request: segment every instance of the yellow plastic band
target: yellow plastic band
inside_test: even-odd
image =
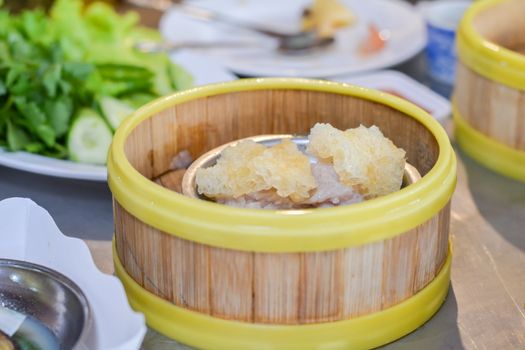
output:
[[[525,56],[496,44],[485,39],[476,30],[473,25],[474,20],[478,14],[502,3],[508,0],[489,0],[487,1],[477,1],[467,10],[460,24],[458,31],[458,54],[461,61],[467,66],[482,76],[510,87],[521,90],[525,90]]]
[[[412,104],[394,96],[369,89],[339,83],[315,80],[270,78],[266,79],[247,79],[195,88],[159,99],[141,108],[123,122],[115,134],[108,158],[108,183],[115,198],[127,211],[142,221],[162,231],[184,239],[219,247],[248,251],[269,252],[290,252],[330,250],[360,245],[390,238],[415,227],[431,218],[449,202],[456,184],[456,158],[445,131],[429,114]],[[239,91],[263,90],[282,89],[319,91],[352,96],[381,103],[400,111],[420,122],[434,135],[439,147],[439,156],[433,168],[418,182],[392,194],[353,205],[319,209],[280,211],[235,208],[183,196],[154,183],[135,170],[125,156],[124,147],[126,140],[134,128],[144,120],[171,106],[200,98]]]
[[[433,316],[441,306],[447,295],[450,279],[451,253],[450,249],[444,266],[432,282],[412,297],[386,310],[349,320],[305,325],[279,325],[257,324],[226,320],[187,310],[162,299],[144,289],[129,276],[119,261],[113,242],[113,255],[116,274],[123,283],[131,306],[136,310],[144,313],[148,325],[163,334],[186,344],[202,349],[221,349],[236,350],[257,349],[288,350],[327,349],[333,350],[342,349],[346,350],[374,348],[393,341],[413,331]]]
[[[525,181],[525,152],[517,150],[492,139],[470,126],[464,118],[460,114],[455,104],[453,104],[453,115],[454,119],[456,140],[463,151],[471,157],[488,168],[494,171],[517,180]]]

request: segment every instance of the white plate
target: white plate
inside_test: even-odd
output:
[[[326,77],[350,73],[354,73],[383,68],[397,64],[417,54],[426,44],[426,32],[421,14],[416,11],[412,5],[400,0],[340,0],[353,11],[357,18],[356,25],[337,31],[335,44],[323,50],[303,56],[289,56],[278,53],[275,49],[276,43],[274,39],[219,23],[207,23],[190,18],[175,6],[165,14],[161,20],[159,29],[166,39],[175,42],[198,41],[247,41],[251,45],[246,48],[236,48],[206,49],[206,53],[237,73],[252,76],[281,76]],[[194,2],[201,7],[212,9],[239,20],[252,22],[285,32],[291,33],[299,30],[301,14],[304,8],[310,4],[311,0],[203,0]],[[356,47],[367,34],[367,27],[371,22],[381,30],[389,31],[390,37],[383,51],[365,58],[359,56]]]
[[[445,98],[408,76],[400,72],[391,70],[382,71],[355,76],[334,77],[331,80],[362,86],[379,90],[386,92],[393,93],[421,107],[431,114],[437,120],[442,123],[450,116],[451,110],[450,102]]]
[[[6,152],[0,148],[0,164],[9,167],[30,172],[58,177],[87,180],[102,181],[106,181],[107,175],[107,171],[105,166],[76,163],[68,160],[60,160],[24,152]],[[236,79],[236,77],[217,63],[203,56],[187,52],[180,52],[172,56],[173,61],[179,64],[189,71],[193,76],[195,86],[218,82],[228,81]]]
[[[11,198],[0,201],[0,220],[3,224],[0,228],[0,257],[31,262],[45,266],[61,273],[76,283],[84,293],[90,305],[93,315],[94,324],[90,329],[86,342],[79,347],[86,350],[138,350],[146,332],[146,327],[143,314],[133,311],[130,307],[122,284],[116,277],[104,274],[98,270],[94,263],[89,250],[85,243],[81,239],[67,237],[62,234],[47,211],[28,199],[16,198]]]

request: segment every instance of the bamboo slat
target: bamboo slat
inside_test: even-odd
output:
[[[333,321],[342,319],[342,282],[343,278],[342,271],[342,264],[343,250],[336,250],[334,251],[305,253],[301,254],[301,277],[299,287],[300,304],[299,315],[299,323],[308,323]]]
[[[295,324],[299,322],[301,269],[301,258],[299,254],[281,254],[255,253],[255,262],[254,277],[254,322],[261,323]]]
[[[128,137],[125,147],[126,154],[133,156],[130,160],[135,168],[138,171],[144,176],[151,179],[153,176],[153,168],[155,152],[153,151],[154,147],[151,137],[151,120],[147,119],[141,124],[139,128],[135,128]]]
[[[217,317],[242,321],[253,321],[253,283],[254,278],[253,273],[253,268],[254,262],[253,253],[210,247],[210,283],[209,296],[211,304],[212,315]]]
[[[346,249],[344,253],[343,274],[343,295],[344,299],[343,312],[343,318],[352,318],[367,314],[381,309],[382,305],[383,283],[383,270],[384,242],[380,241],[365,246]],[[376,276],[376,278],[369,278],[372,276]]]
[[[157,254],[149,257],[157,264],[166,264],[165,259],[171,262],[171,274],[166,277],[172,281],[172,293],[171,298],[166,298],[176,304],[193,310],[209,314],[211,310],[211,302],[209,294],[210,286],[210,259],[208,247],[200,244],[179,239],[175,239],[159,232],[156,235],[163,235],[167,237],[171,244],[165,245],[169,248],[166,254]],[[164,253],[164,250],[159,250]]]

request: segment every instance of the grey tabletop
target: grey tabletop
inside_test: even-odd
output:
[[[454,252],[451,287],[444,305],[432,319],[413,333],[385,347],[391,349],[525,349],[525,184],[505,178],[482,167],[458,151],[458,186],[452,202],[451,234]],[[16,196],[30,198],[49,211],[64,234],[91,240],[111,240],[113,229],[111,195],[106,183],[69,180],[22,172],[0,166],[0,199]],[[450,88],[433,82],[425,77],[424,60],[421,55],[395,68],[408,74],[447,97],[450,93]],[[143,349],[189,349],[150,330],[147,334],[143,345]]]

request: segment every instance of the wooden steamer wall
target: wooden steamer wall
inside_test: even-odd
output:
[[[180,307],[223,319],[255,323],[291,325],[345,320],[387,309],[412,296],[431,282],[444,264],[448,251],[450,208],[448,204],[427,221],[392,238],[358,246],[325,251],[275,253],[226,249],[194,242],[165,233],[134,217],[115,200],[115,241],[118,257],[128,274],[141,286],[152,293]],[[194,159],[208,150],[230,141],[258,134],[306,133],[317,122],[328,122],[339,129],[376,124],[397,146],[406,150],[408,162],[415,166],[423,177],[437,161],[439,150],[435,137],[419,122],[394,109],[378,103],[350,96],[314,91],[290,90],[260,90],[222,94],[175,105],[141,122],[128,137],[125,144],[125,153],[133,167],[148,179],[155,179],[168,171],[172,156],[183,150],[189,150]]]

